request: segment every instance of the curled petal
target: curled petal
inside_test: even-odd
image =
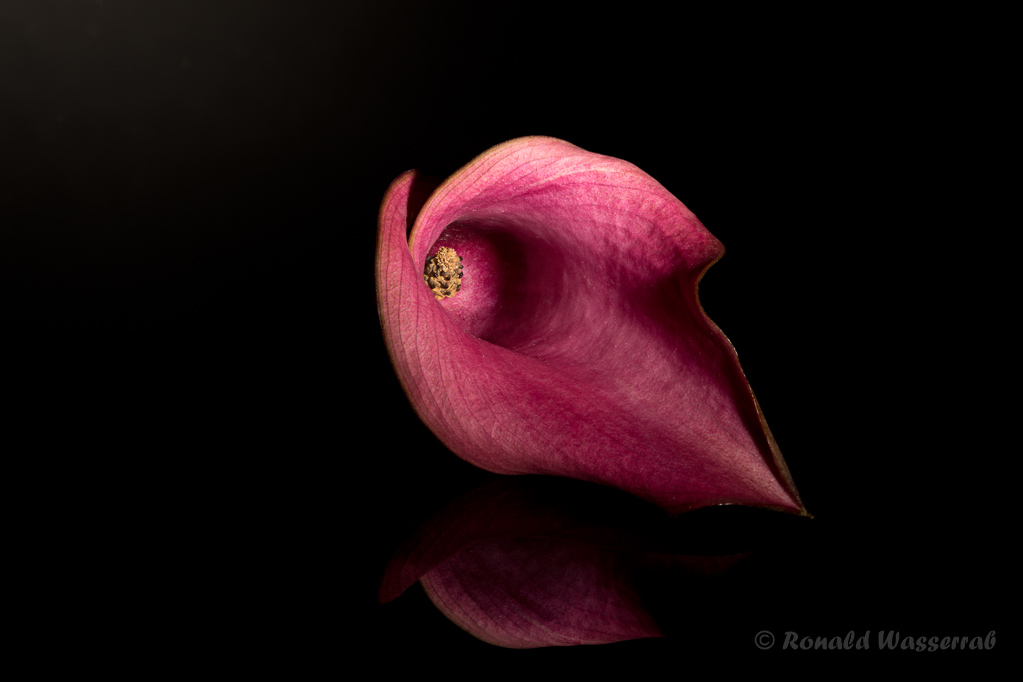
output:
[[[377,261],[378,304],[386,343],[398,376],[419,416],[449,449],[476,466],[501,474],[548,474],[612,485],[658,505],[673,514],[709,505],[738,504],[805,513],[784,462],[726,337],[706,316],[697,300],[697,285],[705,270],[723,254],[723,247],[679,200],[635,166],[552,138],[520,138],[492,148],[447,179],[422,205],[406,242],[413,174],[405,174],[392,184],[381,207]],[[426,261],[442,247],[453,248],[462,259],[461,291],[440,299],[423,279]]]

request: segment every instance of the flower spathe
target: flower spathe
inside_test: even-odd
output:
[[[651,177],[625,161],[595,154],[551,137],[527,137],[509,141],[483,153],[436,188],[415,215],[411,235],[406,237],[415,172],[404,173],[389,187],[380,211],[376,273],[379,310],[385,341],[397,374],[418,415],[447,447],[470,463],[495,473],[563,476],[613,486],[654,503],[671,514],[714,504],[739,504],[806,514],[794,485],[727,338],[706,316],[697,299],[697,285],[705,270],[723,254],[723,247],[682,203]],[[424,264],[443,247],[453,249],[461,260],[460,288],[453,296],[437,297],[424,280]]]

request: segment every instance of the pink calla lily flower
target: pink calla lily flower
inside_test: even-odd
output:
[[[414,171],[402,175],[389,187],[380,211],[376,273],[379,311],[386,345],[398,377],[418,415],[447,447],[470,463],[495,473],[556,475],[613,486],[655,504],[671,515],[710,505],[735,504],[806,514],[787,468],[727,338],[708,318],[698,302],[697,287],[704,272],[723,254],[723,247],[682,203],[647,174],[625,161],[596,154],[551,137],[515,138],[484,152],[437,187],[416,213],[413,198]]]

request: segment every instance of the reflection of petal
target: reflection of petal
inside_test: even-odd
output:
[[[393,599],[435,567],[466,548],[482,543],[517,538],[545,538],[629,551],[672,551],[680,548],[668,544],[673,532],[666,525],[669,519],[663,512],[650,504],[616,490],[560,478],[527,476],[523,477],[503,477],[469,491],[448,503],[396,551],[381,585],[380,599],[385,602]]]
[[[394,555],[381,584],[380,600],[390,601],[419,579],[430,598],[447,617],[483,641],[514,648],[609,642],[660,636],[660,629],[651,616],[643,596],[651,572],[663,574],[672,588],[701,593],[710,587],[705,578],[722,573],[743,558],[734,553],[753,549],[789,526],[779,522],[798,519],[772,512],[723,506],[672,518],[651,504],[613,489],[561,478],[527,476],[498,479],[458,497],[430,519]],[[734,555],[721,557],[686,555],[708,551]],[[695,618],[699,613],[690,608],[686,617]],[[661,601],[658,593],[646,597]]]
[[[499,540],[477,545],[455,554],[423,577],[422,584],[431,600],[448,618],[479,639],[504,647],[517,648],[607,643],[662,635],[629,582],[620,553],[587,545],[536,538]]]
[[[696,297],[697,281],[724,250],[691,213],[651,177],[626,162],[594,154],[553,138],[521,138],[493,148],[450,177],[425,202],[406,243],[406,220],[413,173],[392,183],[381,209],[376,284],[384,336],[396,371],[417,413],[438,437],[461,458],[492,472],[552,474],[612,485],[654,502],[672,514],[712,504],[744,504],[804,513],[795,488],[727,339],[702,311]],[[426,258],[440,246],[454,247],[464,262],[463,290],[452,298],[436,301],[421,277]]]

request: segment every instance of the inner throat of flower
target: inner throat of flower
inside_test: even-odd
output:
[[[424,274],[424,279],[431,289],[436,299],[440,300],[452,296],[461,289],[462,273],[461,257],[458,256],[454,249],[446,247],[440,247],[437,254],[427,259]]]

